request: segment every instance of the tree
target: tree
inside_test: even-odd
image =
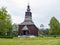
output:
[[[49,35],[49,29],[47,28],[45,29],[40,29],[40,33],[43,35]]]
[[[53,35],[60,35],[60,25],[58,20],[54,17],[52,17],[50,21],[50,25],[49,23],[50,29],[50,34]]]
[[[7,33],[10,32],[8,31],[12,29],[11,17],[10,16],[8,13],[8,12],[5,7],[2,7],[0,10],[0,35],[7,35]]]
[[[13,26],[12,30],[14,31],[12,32],[14,37],[18,36],[18,25],[14,23]]]
[[[15,22],[13,25],[13,31],[18,31],[18,26]]]

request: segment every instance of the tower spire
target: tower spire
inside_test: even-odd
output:
[[[28,4],[29,6],[29,0],[27,0]]]
[[[30,6],[28,4],[27,8],[27,12],[30,12]]]
[[[29,0],[27,0],[28,2],[27,11],[30,12]]]

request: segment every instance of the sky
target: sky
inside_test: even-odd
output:
[[[49,25],[48,25],[50,21],[51,17],[55,16],[60,22],[60,16],[59,18],[60,14],[60,0],[0,0],[0,8],[3,7],[7,7],[8,13],[11,15],[12,23],[20,24],[21,23],[24,21],[25,14],[27,7],[28,3],[29,3],[31,10],[32,14],[32,18],[35,25],[39,28],[40,28],[40,25],[43,24],[44,26],[44,28],[49,28]]]

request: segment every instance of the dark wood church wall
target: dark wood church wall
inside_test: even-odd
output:
[[[27,26],[30,30],[30,33],[33,35],[38,36],[38,31],[39,31],[37,27],[34,25],[29,25]]]
[[[32,35],[38,36],[38,31],[39,31],[37,27],[34,25],[27,25],[27,26],[29,30],[29,34]],[[22,35],[23,34],[22,29],[25,25],[19,25],[18,35]]]

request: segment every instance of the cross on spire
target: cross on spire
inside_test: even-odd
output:
[[[28,2],[27,11],[30,12],[29,0],[27,0]]]
[[[29,6],[29,0],[27,0],[28,4]]]

